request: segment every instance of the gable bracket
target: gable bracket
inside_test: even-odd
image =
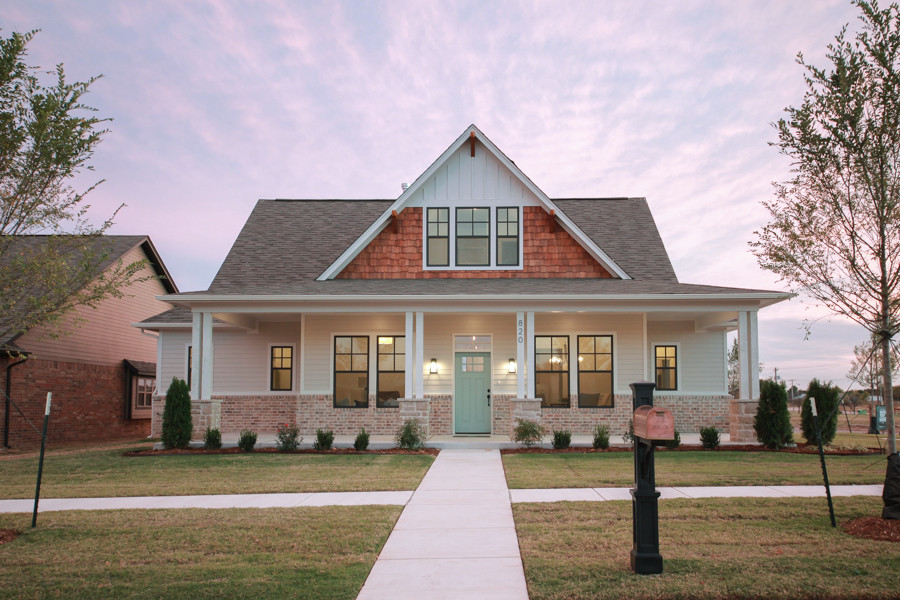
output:
[[[396,210],[392,210],[391,213],[390,230],[392,234],[398,234],[398,213]]]
[[[470,132],[470,156],[474,158],[475,156],[475,148],[476,136],[474,131]]]

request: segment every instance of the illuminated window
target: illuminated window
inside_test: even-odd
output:
[[[292,358],[293,350],[292,346],[273,346],[271,349],[271,364],[270,391],[290,391],[292,388],[292,380],[293,362]]]
[[[397,407],[399,398],[405,397],[405,361],[406,345],[404,336],[378,336],[377,341],[377,384],[376,407]]]
[[[365,336],[335,336],[334,341],[334,407],[356,408],[368,408],[368,380],[369,338]]]
[[[569,336],[535,336],[535,396],[542,398],[542,407],[559,408],[568,408],[570,404],[569,383]]]
[[[612,335],[595,335],[593,336],[578,336],[578,397],[579,407],[599,407],[610,408],[614,407],[613,388],[613,364]]]
[[[677,390],[677,348],[673,345],[662,345],[655,347],[655,356],[656,390]]]

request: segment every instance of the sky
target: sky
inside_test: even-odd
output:
[[[101,74],[84,101],[112,120],[92,159],[93,171],[79,175],[78,186],[104,180],[88,197],[92,218],[102,222],[122,203],[111,234],[149,234],[181,291],[206,290],[258,198],[397,198],[403,182],[412,182],[473,122],[549,197],[646,197],[680,282],[787,291],[790,287],[759,267],[747,244],[769,219],[761,202],[773,197],[773,182],[786,180],[791,165],[770,145],[776,138],[772,123],[804,98],[803,68],[795,62],[799,51],[811,65],[827,66],[827,47],[845,24],[852,34],[858,27],[858,10],[846,0],[592,1],[338,1],[0,0],[0,35],[41,29],[28,47],[28,64],[51,68],[61,61],[70,82]],[[761,377],[778,376],[802,389],[813,376],[845,387],[854,346],[868,337],[863,328],[828,313],[801,297],[759,312]]]

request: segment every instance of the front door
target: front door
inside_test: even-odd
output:
[[[489,434],[491,430],[491,401],[490,394],[491,376],[490,353],[476,352],[458,352],[455,359],[455,433],[460,434]]]

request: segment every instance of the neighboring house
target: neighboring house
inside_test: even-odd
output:
[[[517,418],[535,418],[548,427],[589,434],[596,424],[607,424],[615,435],[625,430],[632,413],[630,382],[650,380],[657,382],[656,403],[671,408],[680,431],[696,431],[703,426],[729,427],[725,332],[738,328],[741,341],[743,399],[758,396],[757,310],[789,297],[779,292],[683,284],[678,282],[646,202],[643,198],[550,199],[474,125],[470,127],[396,200],[259,200],[208,290],[165,296],[176,307],[136,325],[160,334],[160,395],[173,377],[188,378],[193,392],[195,438],[205,429],[273,431],[281,424],[295,423],[307,434],[321,427],[352,435],[362,427],[373,433],[393,434],[405,418],[417,417],[432,434],[509,434]],[[163,398],[154,397],[153,432],[160,434]]]
[[[45,327],[35,327],[20,335],[0,340],[0,385],[29,420],[39,428],[42,422],[47,392],[52,392],[52,408],[48,436],[50,442],[91,441],[132,436],[146,436],[150,434],[151,399],[155,391],[157,344],[156,335],[136,330],[131,323],[169,306],[156,298],[160,295],[178,291],[149,237],[109,235],[99,238],[97,247],[108,253],[98,275],[120,261],[125,265],[140,261],[147,261],[137,277],[146,279],[125,288],[123,298],[106,298],[95,308],[79,305],[65,319],[64,333],[54,339]],[[31,428],[16,409],[4,401],[0,416],[5,444],[11,447],[40,445],[40,435]],[[46,242],[47,236],[24,236],[15,243],[33,246]]]

